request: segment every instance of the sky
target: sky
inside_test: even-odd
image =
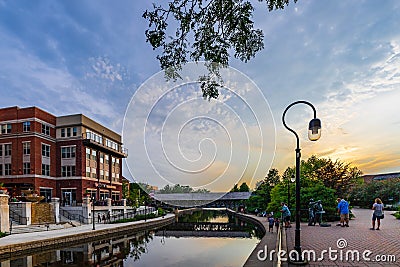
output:
[[[154,51],[146,41],[144,33],[148,23],[142,18],[143,11],[152,7],[152,1],[88,1],[22,1],[0,0],[0,107],[17,106],[23,107],[36,106],[58,116],[81,113],[123,135],[123,142],[130,152],[122,173],[125,177],[159,186],[177,183],[219,191],[228,190],[235,183],[245,181],[253,186],[257,180],[263,179],[270,168],[277,168],[281,173],[295,162],[295,136],[282,126],[282,113],[289,104],[298,100],[306,100],[313,104],[322,123],[322,137],[316,142],[307,141],[307,125],[313,114],[307,105],[296,105],[287,112],[285,120],[299,134],[303,160],[312,155],[345,161],[357,167],[365,174],[400,172],[400,33],[398,29],[400,14],[400,2],[395,0],[381,1],[353,1],[299,0],[295,5],[292,1],[284,10],[268,12],[264,4],[254,0],[254,25],[263,30],[265,49],[257,53],[256,57],[247,63],[232,59],[231,66],[223,75],[226,86],[217,100],[203,101],[196,77],[204,71],[204,67],[191,65],[184,69],[183,80],[173,82],[164,80],[156,56],[159,51]]]

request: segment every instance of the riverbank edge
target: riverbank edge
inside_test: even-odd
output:
[[[137,232],[159,228],[175,222],[175,214],[168,214],[163,217],[156,218],[145,221],[138,221],[130,223],[112,224],[109,225],[105,228],[96,230],[88,229],[84,231],[74,232],[68,232],[61,236],[51,237],[51,231],[47,232],[49,236],[38,240],[14,243],[5,245],[0,245],[0,259],[7,258],[14,258],[17,256],[23,255],[27,253],[32,253],[44,251],[51,249],[60,248],[76,245],[78,243],[90,242],[116,235],[132,234]],[[78,229],[74,228],[68,228],[71,230]],[[25,234],[17,234],[19,236]]]
[[[266,245],[271,249],[271,246],[277,252],[281,246],[286,246],[286,237],[283,232],[281,227],[280,227],[278,236],[274,235],[272,236],[267,234],[267,220],[263,217],[257,217],[257,216],[240,213],[229,209],[227,209],[228,212],[242,219],[242,220],[249,221],[254,224],[258,225],[264,231],[264,236],[253,250],[245,262],[244,266],[250,267],[261,266],[287,266],[277,262],[277,256],[271,262],[265,259],[263,260],[257,259],[261,250],[264,257],[267,251],[265,251]]]

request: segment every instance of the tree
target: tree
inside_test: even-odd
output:
[[[332,219],[335,215],[336,202],[335,191],[327,187],[321,182],[316,182],[308,186],[302,187],[300,193],[300,202],[302,210],[308,210],[308,203],[311,198],[315,200],[321,200],[322,204],[327,216],[326,219]],[[274,187],[271,191],[271,200],[267,207],[268,211],[280,212],[281,208],[281,202],[287,203],[287,184],[283,181]],[[291,189],[291,197],[290,199],[292,215],[294,210],[295,197],[294,186],[289,189]],[[306,213],[302,213],[302,216],[306,217],[309,215]]]
[[[231,50],[234,57],[245,62],[254,57],[256,53],[264,48],[263,39],[264,35],[261,29],[255,29],[252,18],[254,9],[250,1],[236,0],[171,0],[166,6],[153,4],[153,10],[144,12],[143,16],[149,23],[148,29],[145,31],[146,39],[154,49],[161,49],[161,54],[157,56],[161,67],[166,72],[166,77],[175,79],[180,77],[178,72],[187,61],[202,61],[213,62],[208,65],[209,75],[200,77],[203,98],[218,98],[218,89],[223,82],[219,74],[219,64],[224,67],[228,66]],[[269,11],[283,8],[288,5],[290,0],[258,0],[266,3]],[[175,30],[167,32],[171,25],[176,26]]]
[[[400,202],[400,178],[395,178],[386,180],[378,181],[373,181],[370,183],[365,183],[354,186],[350,192],[349,200],[352,204],[360,206],[366,208],[371,208],[375,198],[380,198],[384,204],[395,204]]]
[[[245,183],[247,182],[244,182],[240,185],[239,192],[249,192],[250,190],[249,186]]]
[[[280,178],[279,173],[277,169],[273,168],[274,169],[270,169],[266,177],[265,176],[267,183],[268,181],[269,185],[273,187],[274,186],[280,182]]]
[[[239,192],[239,189],[237,184],[233,185],[235,186],[229,191],[232,192]]]
[[[145,203],[150,203],[151,201],[151,197],[147,194],[151,191],[151,187],[147,184],[143,183],[130,183],[129,186],[129,190],[128,201],[131,206],[133,206],[137,207]]]
[[[206,193],[210,191],[206,189],[199,189],[195,190],[191,187],[187,185],[184,185],[176,184],[172,187],[168,184],[163,187],[165,188],[159,189],[160,193],[164,194],[179,193]]]
[[[312,183],[316,181],[322,181],[326,187],[334,189],[339,197],[347,198],[352,187],[357,184],[362,173],[357,167],[352,167],[350,163],[345,163],[339,160],[332,161],[331,159],[319,158],[314,155],[305,161],[301,161],[301,175],[307,179]]]
[[[247,210],[251,212],[254,212],[257,208],[259,211],[263,211],[267,210],[267,206],[270,201],[271,201],[271,197],[270,195],[272,187],[269,182],[265,179],[258,182],[257,181],[256,187],[249,199],[246,202]]]

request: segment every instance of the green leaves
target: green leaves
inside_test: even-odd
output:
[[[206,61],[216,63],[223,67],[228,66],[231,55],[244,62],[249,61],[256,53],[264,48],[263,39],[264,35],[261,29],[255,29],[253,20],[252,20],[254,9],[250,1],[236,0],[172,0],[165,7],[153,5],[153,11],[144,11],[143,16],[149,23],[149,28],[145,31],[146,39],[154,49],[161,49],[161,53],[157,57],[163,70],[167,70],[165,74],[167,79],[175,79],[181,77],[177,73],[182,69],[182,65],[190,61]],[[204,98],[218,98],[218,91],[222,81],[214,77],[206,78],[200,79]],[[266,3],[269,11],[276,9],[282,9],[289,4],[289,0],[258,0]],[[209,69],[209,76],[219,73],[219,69]]]

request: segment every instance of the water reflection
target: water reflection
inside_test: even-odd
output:
[[[115,237],[67,248],[44,252],[13,259],[9,259],[1,262],[1,267],[10,267],[19,266],[23,267],[40,266],[169,266],[242,266],[262,235],[253,225],[239,220],[224,213],[213,211],[197,211],[179,217],[177,222],[160,229]]]

